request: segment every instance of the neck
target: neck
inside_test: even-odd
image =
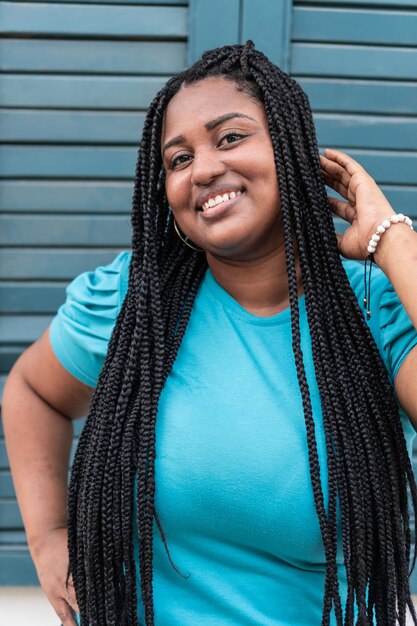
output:
[[[288,276],[284,248],[283,246],[265,257],[243,261],[236,261],[215,257],[207,252],[207,261],[215,279],[239,304],[249,312],[262,317],[267,317],[278,313],[289,306]],[[296,254],[296,265],[298,296],[302,296],[303,290],[298,255]]]

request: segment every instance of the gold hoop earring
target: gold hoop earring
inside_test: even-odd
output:
[[[183,236],[182,236],[180,232],[176,222],[174,218],[174,228],[182,242],[189,247],[195,251],[204,251],[203,249],[196,247],[187,242],[188,236],[186,240]]]

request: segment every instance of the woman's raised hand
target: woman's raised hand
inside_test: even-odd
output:
[[[76,599],[74,588],[70,579],[68,591],[65,586],[68,563],[67,530],[63,528],[49,532],[37,545],[32,551],[32,555],[42,588],[62,623],[63,626],[78,626],[71,608],[79,614],[79,610]]]
[[[347,221],[350,225],[343,234],[336,233],[340,252],[345,258],[364,260],[369,254],[367,250],[369,240],[379,224],[384,220],[389,218],[395,212],[385,196],[374,180],[360,164],[343,152],[331,149],[325,149],[325,156],[320,157],[322,172],[326,184],[340,194],[346,200],[341,200],[328,195],[331,210],[338,216]]]

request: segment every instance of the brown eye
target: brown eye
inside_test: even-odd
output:
[[[171,169],[173,169],[177,166],[186,163],[190,156],[186,154],[181,154],[173,159],[170,164]]]
[[[224,142],[228,144],[234,143],[235,142],[245,137],[246,136],[235,132],[232,133],[229,133],[226,135],[220,140],[220,144]]]

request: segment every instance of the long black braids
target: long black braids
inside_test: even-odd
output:
[[[415,512],[417,508],[417,490],[393,391],[382,360],[348,280],[340,258],[321,172],[315,131],[308,99],[297,83],[248,43],[208,51],[192,67],[171,78],[150,104],[144,126],[135,179],[132,215],[132,256],[127,294],[115,325],[72,468],[68,502],[69,575],[73,578],[83,626],[137,626],[136,568],[133,551],[133,529],[136,524],[139,541],[140,583],[146,626],[154,625],[153,578],[153,543],[154,521],[170,558],[167,542],[155,506],[155,428],[159,396],[174,362],[188,323],[197,289],[207,268],[205,256],[183,245],[175,233],[164,187],[165,181],[160,149],[163,118],[167,105],[183,84],[193,84],[207,77],[220,76],[235,83],[236,88],[264,104],[275,157],[280,194],[291,311],[292,344],[305,419],[311,480],[326,560],[322,626],[328,626],[333,607],[337,626],[404,624],[407,605],[417,625],[409,587],[411,542],[408,489]],[[328,500],[324,502],[310,393],[302,356],[296,270],[297,254],[300,262],[316,377],[321,399],[327,456]],[[346,603],[343,608],[338,583],[338,501],[340,505],[341,544],[348,588]],[[133,519],[134,497],[137,505],[137,520]]]

